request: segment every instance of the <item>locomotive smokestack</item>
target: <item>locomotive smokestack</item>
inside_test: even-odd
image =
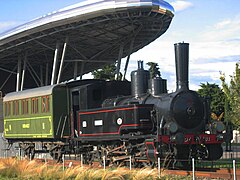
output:
[[[146,93],[147,93],[148,85],[148,81],[150,76],[149,71],[144,70],[143,65],[143,61],[138,61],[138,69],[134,71],[131,72],[131,81],[132,95],[136,97],[137,98]]]
[[[188,73],[189,55],[189,43],[184,43],[184,42],[182,43],[178,43],[174,44],[175,50],[175,54],[176,72],[176,76],[177,90],[187,90],[189,89],[188,84]]]

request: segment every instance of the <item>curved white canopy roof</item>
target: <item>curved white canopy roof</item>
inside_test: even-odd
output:
[[[20,58],[22,62],[21,66],[23,69],[23,61],[27,58],[26,79],[24,85],[26,88],[40,86],[42,79],[48,79],[49,83],[51,78],[54,55],[57,43],[59,46],[59,53],[57,65],[59,67],[64,42],[67,42],[66,50],[61,77],[61,81],[67,80],[73,78],[74,69],[78,69],[77,75],[81,75],[90,72],[107,64],[115,62],[119,56],[119,50],[122,46],[122,52],[121,57],[125,57],[131,53],[135,52],[153,41],[163,34],[168,28],[172,20],[174,11],[172,6],[166,2],[161,0],[88,0],[65,8],[50,14],[41,17],[19,26],[1,34],[0,35],[0,70],[1,74],[0,81],[0,89],[5,92],[14,91],[17,71],[17,63]],[[129,51],[131,42],[133,42],[132,51]],[[11,82],[10,84],[6,80]]]

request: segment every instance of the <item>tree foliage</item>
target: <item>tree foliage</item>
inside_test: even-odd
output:
[[[204,97],[210,98],[210,102],[211,112],[217,117],[221,117],[223,112],[224,112],[225,100],[225,96],[221,88],[216,84],[211,84],[207,82],[206,84],[202,83],[201,83],[200,87],[201,87],[198,91],[199,94]],[[214,119],[216,119],[215,117]]]
[[[237,63],[235,69],[235,71],[231,77],[230,75],[230,82],[231,83],[227,84],[224,73],[221,73],[221,75],[220,79],[222,83],[223,90],[226,96],[226,102],[225,115],[227,120],[231,122],[239,129],[240,127],[240,72],[239,63]]]
[[[94,70],[92,73],[92,74],[94,78],[95,79],[110,80],[114,80],[115,78],[116,68],[115,64],[109,64],[111,65],[107,65],[102,68],[103,69]]]
[[[149,63],[145,63],[149,66],[150,76],[150,78],[161,77],[161,74],[159,70],[158,64],[154,62],[147,62]]]

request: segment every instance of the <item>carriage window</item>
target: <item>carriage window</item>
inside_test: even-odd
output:
[[[25,112],[25,100],[21,100],[21,111],[22,109],[21,114],[25,114],[24,110]]]
[[[22,114],[28,114],[28,99],[23,99],[22,102]]]
[[[32,109],[32,113],[35,113],[35,100],[36,99],[32,98],[31,105]]]
[[[19,115],[19,106],[18,101],[13,101],[13,115]]]
[[[12,106],[13,104],[12,109],[13,107],[12,111],[13,109],[13,115],[15,115],[16,111],[15,113],[16,107],[15,109],[16,104],[15,106],[15,101],[11,102],[13,103]]]
[[[6,102],[5,105],[5,116],[10,116],[11,114],[11,102]]]
[[[38,102],[38,98],[36,98],[35,101],[35,113],[38,113],[39,111]]]
[[[11,112],[12,108],[11,110],[12,106],[12,103],[10,102],[8,102],[8,109],[9,111],[8,112],[10,116],[12,114],[12,110]]]
[[[28,111],[29,107],[28,99],[26,99],[25,102],[25,114],[28,114],[29,110]]]
[[[5,116],[8,116],[8,104],[7,101],[4,105],[5,107],[4,112]]]
[[[38,102],[38,98],[32,98],[32,105],[31,103],[32,109],[32,113],[35,114],[39,112]]]
[[[45,96],[41,98],[42,100],[42,111],[43,113],[48,112],[49,112],[49,96]]]

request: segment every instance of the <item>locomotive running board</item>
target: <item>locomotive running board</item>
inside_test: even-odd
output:
[[[90,142],[95,141],[93,142],[100,141],[111,141],[115,140],[124,141],[140,139],[152,139],[156,137],[155,135],[135,135],[133,136],[129,134],[125,134],[123,135],[118,135],[110,136],[110,137],[108,136],[88,137],[89,136],[85,137],[83,136],[74,138],[74,140],[79,141],[83,141],[87,142],[86,141]]]

